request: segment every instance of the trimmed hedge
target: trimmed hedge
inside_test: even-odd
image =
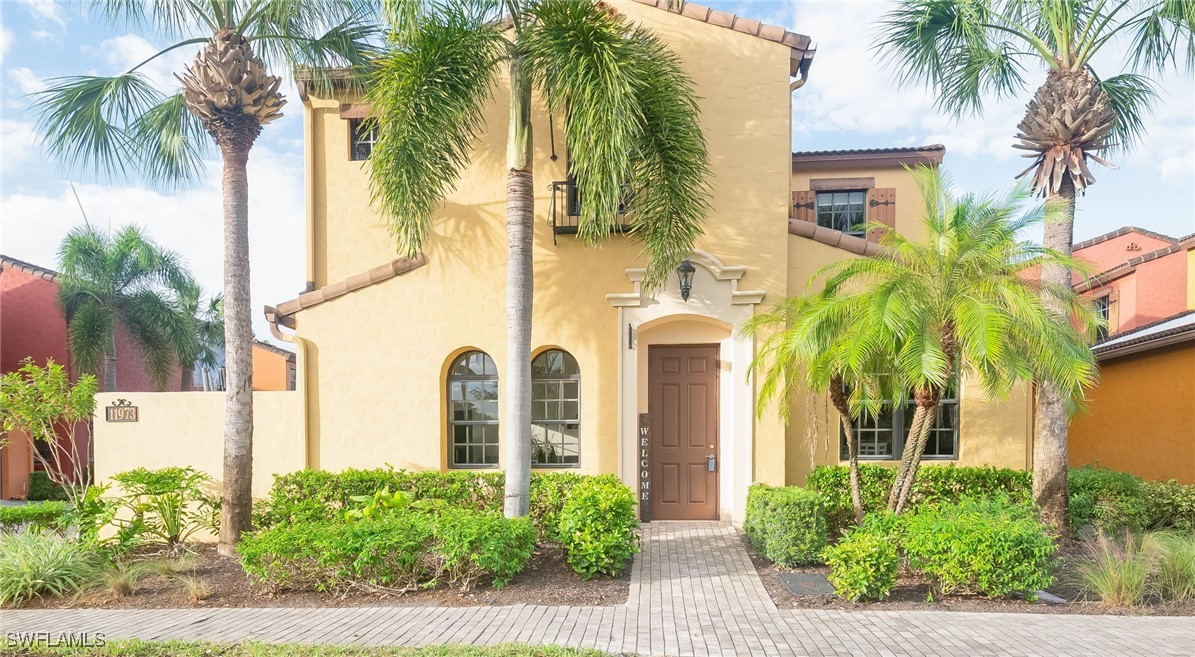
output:
[[[1006,496],[993,499],[966,498],[956,505],[927,506],[897,521],[898,531],[887,538],[898,541],[908,560],[909,568],[924,574],[938,594],[973,593],[999,598],[1014,593],[1031,594],[1052,584],[1051,558],[1057,547],[1047,529],[1037,518],[1031,505],[1011,502]]]
[[[567,500],[559,514],[558,533],[569,565],[586,581],[600,575],[619,575],[624,572],[632,557],[638,550],[638,538],[635,531],[639,524],[635,512],[635,497],[633,491],[613,477],[592,477],[581,481],[567,494]]]
[[[351,497],[370,496],[383,489],[409,491],[418,499],[430,498],[443,499],[452,507],[481,511],[499,511],[503,509],[504,489],[504,473],[496,471],[418,472],[382,468],[370,470],[351,469],[340,472],[305,470],[276,476],[268,498],[254,506],[255,526],[265,528],[283,524],[321,522],[330,517],[341,517],[345,511],[359,506]],[[532,473],[531,478],[530,518],[546,541],[560,542],[557,532],[559,514],[565,503],[569,491],[580,482],[594,477],[568,472],[553,473]],[[597,477],[618,481],[611,474]]]
[[[27,497],[28,501],[64,501],[67,499],[65,493],[60,486],[52,482],[48,474],[44,471],[34,471],[29,474],[28,485],[28,492]]]
[[[825,549],[823,557],[830,570],[828,579],[840,596],[852,601],[880,600],[888,596],[896,581],[900,563],[900,557],[896,544],[880,533],[872,533],[861,529],[849,533],[836,544]]]
[[[998,469],[990,466],[976,467],[962,467],[951,465],[923,465],[918,470],[909,498],[909,508],[914,509],[920,506],[957,503],[964,496],[993,497],[1004,493],[1014,502],[1031,500],[1031,473],[1012,469]],[[849,470],[847,466],[818,466],[809,474],[805,487],[823,494],[827,501],[827,519],[835,536],[854,524],[854,514],[849,485]],[[870,512],[884,509],[895,475],[895,468],[872,464],[859,464],[863,510]]]
[[[755,549],[775,563],[788,566],[819,562],[822,552],[827,544],[827,525],[824,499],[818,493],[800,487],[773,487],[762,484],[756,484],[749,487],[743,530]]]
[[[1116,535],[1126,531],[1141,532],[1149,523],[1145,486],[1143,480],[1130,474],[1107,469],[1085,466],[1069,470],[1069,510],[1072,529],[1077,532],[1088,524],[1107,534]]]
[[[62,527],[70,510],[66,503],[57,501],[49,501],[26,504],[18,506],[0,506],[0,530],[10,531],[26,526],[38,530],[57,529]]]
[[[286,524],[244,536],[238,548],[244,570],[258,583],[273,591],[288,589],[295,590],[343,591],[356,587],[412,590],[442,585],[467,590],[480,580],[488,577],[495,588],[501,588],[523,569],[535,549],[536,529],[527,518],[507,519],[497,513],[449,509],[436,513],[401,513],[373,521],[351,523],[333,522]]]
[[[1195,531],[1195,485],[1184,485],[1175,480],[1164,482],[1144,482],[1144,489],[1147,519],[1150,528],[1172,528],[1182,531]]]

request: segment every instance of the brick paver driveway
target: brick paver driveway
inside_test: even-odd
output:
[[[653,523],[644,527],[643,552],[635,562],[627,605],[595,608],[529,606],[453,608],[393,607],[322,609],[37,610],[0,611],[0,631],[9,632],[104,632],[108,637],[312,643],[422,645],[431,643],[482,644],[517,642],[589,646],[617,653],[652,655],[902,655],[1195,656],[1195,618],[1182,618],[990,613],[806,610],[778,610],[766,592],[731,526],[711,523]]]

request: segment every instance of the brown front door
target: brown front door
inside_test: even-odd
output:
[[[718,345],[691,345],[687,346],[649,346],[649,408],[651,432],[651,517],[656,520],[714,520],[718,518],[718,357]]]

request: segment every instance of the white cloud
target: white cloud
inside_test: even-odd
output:
[[[4,152],[0,163],[0,172],[7,174],[20,170],[35,154],[37,142],[33,123],[8,119],[0,119],[0,151]]]
[[[6,26],[0,25],[0,64],[2,64],[5,56],[12,47],[15,40],[11,31]]]
[[[18,91],[22,94],[32,94],[44,90],[46,85],[41,78],[30,69],[26,67],[16,67],[8,70],[8,75]]]
[[[145,61],[164,49],[137,35],[131,33],[109,38],[94,46],[84,46],[82,50],[86,54],[107,64],[113,72],[123,72]],[[171,90],[179,86],[173,74],[182,72],[183,66],[191,63],[200,46],[173,50],[153,60],[137,70],[148,77],[154,86],[162,90]]]
[[[208,162],[208,178],[201,187],[169,195],[133,186],[74,185],[91,224],[115,230],[126,224],[142,225],[155,240],[181,254],[206,290],[216,292],[222,291],[223,239],[219,162]],[[303,285],[305,260],[303,170],[269,149],[255,148],[249,166],[252,305],[256,332],[260,338],[269,334],[261,312],[262,307],[296,297]],[[69,187],[64,183],[49,192],[12,193],[0,200],[0,230],[3,234],[5,254],[52,268],[55,264],[55,251],[64,233],[82,222],[81,212]]]
[[[60,28],[65,27],[66,19],[62,13],[60,5],[52,0],[18,0],[39,23],[52,23],[56,25]]]

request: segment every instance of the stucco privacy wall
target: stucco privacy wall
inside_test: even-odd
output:
[[[191,466],[210,475],[218,482],[222,476],[225,393],[220,392],[152,393],[132,392],[128,393],[101,393],[96,396],[97,412],[95,420],[95,479],[100,482],[107,481],[112,475],[139,467],[152,469],[170,466]],[[255,498],[266,496],[275,475],[305,468],[300,399],[296,392],[259,392],[253,392],[254,418],[252,491]],[[138,408],[139,421],[127,423],[106,422],[103,410],[116,399],[126,399]]]
[[[469,348],[482,349],[496,361],[501,379],[506,370],[504,291],[506,240],[504,222],[507,85],[501,78],[484,113],[489,130],[477,140],[471,164],[447,200],[425,251],[428,266],[298,313],[295,330],[310,346],[298,365],[309,386],[312,466],[333,470],[389,464],[399,467],[440,469],[446,466],[445,370],[452,357]],[[762,290],[773,300],[784,294],[790,165],[789,47],[631,2],[614,2],[615,8],[659,34],[678,54],[701,94],[702,120],[711,155],[711,212],[698,247],[726,263],[749,265],[739,287]],[[560,236],[554,246],[548,222],[550,181],[564,179],[566,153],[559,116],[556,127],[556,162],[551,161],[547,111],[538,97],[534,106],[536,218],[534,252],[536,273],[532,344],[537,351],[552,346],[570,351],[582,370],[581,472],[618,472],[619,416],[619,364],[626,330],[605,295],[631,291],[625,270],[642,266],[638,246],[617,235],[598,248],[587,247],[573,236]],[[310,162],[313,191],[314,282],[319,287],[394,259],[395,243],[369,202],[367,165],[349,160],[348,124],[338,114],[341,100],[310,97]],[[770,415],[755,422],[754,478],[775,483],[783,482],[783,427]]]
[[[1185,484],[1195,484],[1195,376],[1195,343],[1178,345],[1100,361],[1100,384],[1088,393],[1087,412],[1074,417],[1069,428],[1069,461],[1072,466],[1091,464],[1124,470],[1148,480],[1163,481],[1174,477]]]

